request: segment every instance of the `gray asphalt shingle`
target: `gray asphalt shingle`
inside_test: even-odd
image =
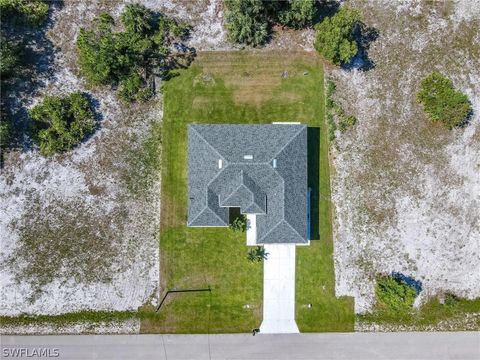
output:
[[[228,226],[228,207],[240,207],[242,213],[257,214],[257,243],[307,243],[307,126],[300,124],[272,124],[268,125],[188,125],[188,183],[189,187],[188,226]]]

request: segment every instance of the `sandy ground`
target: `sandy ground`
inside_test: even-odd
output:
[[[348,112],[357,116],[358,122],[355,128],[338,137],[337,144],[333,149],[333,199],[336,215],[335,248],[336,294],[354,296],[356,312],[360,313],[370,310],[374,302],[375,275],[381,273],[399,272],[422,281],[423,289],[416,303],[420,304],[429,297],[449,292],[468,298],[480,297],[480,101],[480,1],[425,4],[417,1],[379,1],[371,2],[357,1],[352,4],[363,12],[367,24],[376,28],[381,36],[371,46],[370,56],[377,64],[372,70],[366,71],[333,69],[330,73],[337,83],[337,99]],[[434,68],[451,77],[456,87],[468,95],[474,108],[474,115],[467,127],[448,131],[440,125],[429,123],[415,98],[420,79],[430,73]]]
[[[35,150],[14,151],[8,155],[0,175],[0,286],[2,290],[0,297],[0,315],[39,314],[55,314],[85,310],[135,310],[144,303],[155,302],[159,288],[159,260],[158,245],[160,181],[157,176],[141,195],[131,195],[126,188],[124,178],[132,175],[132,158],[150,132],[153,123],[162,120],[161,103],[157,99],[146,105],[123,106],[109,89],[88,90],[77,72],[75,48],[75,39],[81,26],[87,26],[96,13],[107,9],[117,13],[121,3],[66,1],[63,7],[53,10],[52,27],[47,35],[54,49],[54,56],[50,71],[43,73],[37,83],[41,84],[19,100],[18,109],[29,108],[39,101],[44,94],[65,94],[76,90],[89,91],[96,102],[102,117],[99,130],[82,145],[65,155],[46,159]],[[37,243],[34,255],[25,244],[25,236]],[[50,240],[47,235],[54,233]]]

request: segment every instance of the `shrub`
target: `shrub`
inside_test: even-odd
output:
[[[0,122],[0,150],[3,149],[7,148],[10,142],[11,136],[11,127],[9,122],[5,121],[4,114],[2,114],[2,119]]]
[[[48,4],[42,0],[0,0],[0,13],[2,21],[12,21],[16,23],[24,23],[33,26],[38,26],[46,20],[49,8]]]
[[[154,28],[154,15],[152,11],[142,5],[136,3],[134,4],[128,4],[125,9],[121,16],[122,23],[124,26],[127,32],[140,35],[142,36],[146,36],[150,34]]]
[[[268,34],[268,20],[266,10],[262,0],[225,0],[226,11],[225,14],[226,27],[229,33],[229,37],[232,42],[256,46],[263,44],[267,38]]]
[[[241,231],[241,232],[245,232],[247,228],[247,220],[245,215],[240,215],[233,220],[231,224],[229,224],[230,229],[236,232]]]
[[[345,132],[346,131],[348,127],[355,125],[357,120],[353,115],[346,115],[342,110],[340,116],[339,114],[339,118],[338,127],[341,132]]]
[[[114,32],[113,28],[115,24],[114,20],[108,13],[104,13],[95,18],[91,29],[81,28],[77,41],[80,68],[90,84],[95,85],[120,85],[120,95],[122,99],[131,101],[150,98],[152,91],[145,86],[152,74],[162,74],[166,75],[171,68],[176,66],[175,55],[169,49],[175,40],[183,38],[188,31],[188,27],[164,16],[157,17],[153,12],[142,5],[136,4],[131,4],[126,6],[121,18],[126,31],[122,32]]]
[[[431,121],[435,122],[439,121],[443,123],[450,129],[463,125],[472,111],[470,102],[467,96],[454,88],[452,81],[436,71],[435,71],[422,80],[420,84],[420,89],[417,95],[417,99],[423,106],[424,110]]]
[[[95,127],[95,116],[89,100],[87,96],[79,92],[75,92],[65,97],[49,96],[45,97],[42,103],[36,106],[29,111],[30,116],[33,120],[33,138],[38,144],[43,155],[50,155],[67,151],[73,148],[81,142],[86,136],[94,131]]]
[[[316,13],[316,2],[313,0],[288,0],[286,8],[278,14],[278,19],[281,24],[285,26],[289,26],[295,28],[300,28],[305,27],[311,25],[314,17]]]
[[[321,23],[316,26],[316,37],[314,45],[316,50],[326,59],[337,65],[344,64],[350,62],[357,53],[358,49],[357,43],[354,37],[355,28],[360,20],[360,15],[358,11],[343,6],[336,14],[331,17],[326,17]]]
[[[377,283],[375,291],[377,300],[377,306],[382,310],[400,312],[408,312],[412,307],[417,294],[415,287],[408,284],[403,280],[392,276],[383,276],[378,278],[377,279]]]
[[[137,100],[143,102],[148,100],[152,95],[152,91],[151,89],[137,72],[133,72],[130,76],[126,78],[120,83],[120,87],[118,93],[119,97],[123,100],[127,102],[131,102]]]
[[[21,47],[18,44],[3,36],[0,36],[0,77],[3,81],[9,78],[14,77],[19,74],[20,70],[23,66],[22,51]]]
[[[268,254],[263,247],[259,246],[257,246],[257,247],[248,251],[247,255],[247,259],[251,262],[255,263],[256,262],[260,262],[267,259]]]

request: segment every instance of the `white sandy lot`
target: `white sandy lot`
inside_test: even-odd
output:
[[[462,297],[475,298],[480,296],[480,20],[480,2],[423,4],[415,1],[366,3],[359,1],[354,3],[366,16],[366,23],[379,29],[379,39],[372,45],[370,56],[377,63],[375,68],[367,72],[335,70],[331,74],[337,82],[337,99],[348,112],[358,117],[356,128],[338,136],[338,149],[333,150],[334,173],[332,181],[336,218],[335,231],[336,294],[354,296],[356,312],[361,313],[370,310],[374,302],[375,275],[399,272],[421,281],[424,287],[416,304],[420,304],[429,297],[450,292]],[[419,80],[430,73],[434,68],[451,77],[455,86],[469,96],[474,109],[474,115],[467,127],[448,131],[427,121],[415,98]]]

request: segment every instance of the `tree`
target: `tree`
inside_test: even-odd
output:
[[[472,109],[470,102],[467,96],[454,88],[452,81],[436,70],[420,82],[420,89],[417,95],[417,99],[423,106],[424,110],[431,121],[435,122],[439,121],[443,123],[450,129],[463,124],[471,113]]]
[[[232,42],[256,46],[263,44],[267,38],[268,34],[268,20],[266,10],[262,0],[225,0],[226,9],[225,14],[226,27],[229,33],[229,37]]]
[[[360,13],[353,9],[346,7],[342,7],[336,14],[331,17],[326,17],[320,24],[316,26],[316,37],[314,45],[316,50],[325,58],[334,64],[338,65],[347,63],[351,61],[358,51],[358,46],[354,36],[354,31],[360,20]]]
[[[245,232],[247,228],[247,220],[245,215],[241,215],[237,217],[236,217],[229,226],[233,231],[238,232],[238,231]]]
[[[278,15],[278,19],[281,24],[285,26],[289,26],[295,28],[300,28],[305,27],[311,25],[313,20],[316,13],[316,4],[315,0],[288,0],[287,5]]]
[[[6,21],[11,22],[30,25],[31,26],[38,26],[46,20],[49,8],[48,4],[42,0],[0,0],[0,15],[2,22]]]
[[[121,18],[126,31],[120,32],[113,32],[115,21],[108,13],[104,13],[95,18],[90,29],[81,28],[77,41],[80,68],[90,85],[104,85],[119,86],[119,96],[123,99],[128,101],[145,100],[153,94],[147,85],[152,74],[167,76],[170,70],[179,64],[176,61],[177,55],[170,50],[173,43],[183,38],[188,31],[188,27],[178,23],[173,19],[163,16],[157,17],[152,11],[139,4],[131,4],[126,6]],[[182,54],[188,65],[192,58]]]
[[[154,16],[153,12],[144,6],[135,2],[134,4],[128,4],[125,9],[121,16],[122,22],[127,32],[144,36],[150,35],[154,28]]]
[[[247,259],[251,262],[255,263],[256,262],[260,262],[267,259],[268,255],[269,255],[262,246],[258,246],[257,247],[248,251],[247,255]]]
[[[42,103],[36,106],[28,112],[33,121],[32,131],[34,139],[40,147],[40,152],[46,156],[67,151],[73,148],[81,142],[86,136],[94,131],[95,127],[95,118],[93,110],[89,100],[87,96],[79,92],[75,92],[65,97],[49,96],[45,97]]]

